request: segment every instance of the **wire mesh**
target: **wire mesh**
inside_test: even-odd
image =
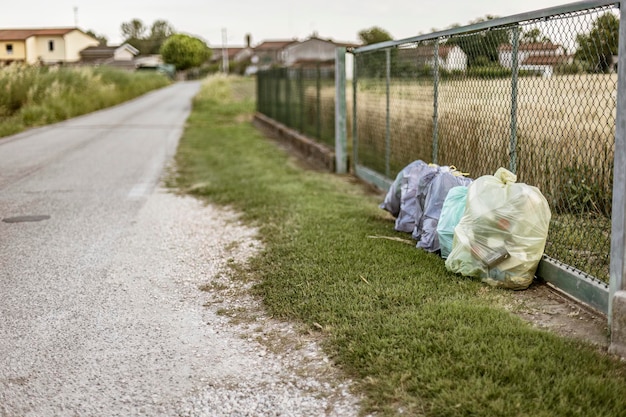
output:
[[[334,148],[335,135],[334,68],[318,65],[313,67],[297,68],[274,68],[257,72],[257,111],[311,138]]]
[[[355,55],[356,125],[354,141],[356,162],[391,179],[406,165],[415,159],[455,166],[473,178],[494,173],[499,166],[509,168],[518,175],[518,181],[539,187],[549,202],[553,215],[545,254],[607,283],[609,279],[610,228],[617,78],[618,7],[611,5],[522,21],[445,36],[436,36],[380,49],[371,49]]]

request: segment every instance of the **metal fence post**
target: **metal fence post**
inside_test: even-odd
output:
[[[278,119],[279,111],[279,96],[280,98],[279,91],[280,87],[279,82],[278,75],[277,73],[278,69],[271,69],[272,78],[273,98],[274,103],[272,111],[272,118]]]
[[[620,6],[620,18],[618,52],[619,61],[618,69],[617,102],[615,136],[614,169],[610,263],[609,302],[608,316],[611,333],[611,343],[609,351],[626,357],[626,296],[624,276],[626,272],[626,146],[626,3],[622,2]]]
[[[386,55],[386,124],[385,147],[385,174],[387,177],[391,177],[390,168],[391,139],[390,126],[390,89],[391,67],[391,49],[387,48],[385,51]]]
[[[517,167],[517,128],[518,86],[519,64],[518,54],[519,50],[519,45],[520,29],[518,25],[513,28],[512,43],[512,81],[511,86],[512,90],[511,95],[511,111],[510,134],[510,170],[512,173],[516,173]]]
[[[256,111],[258,112],[262,112],[262,88],[261,90],[262,75],[258,72],[255,78],[256,84],[255,83],[256,93]]]
[[[346,114],[346,47],[336,47],[335,72],[335,169],[337,173],[342,174],[347,173],[347,145]]]
[[[300,68],[296,71],[298,71],[298,84],[299,106],[299,131],[304,134],[304,124],[305,102],[305,98],[304,81],[303,83],[304,78],[304,74],[305,68]]]
[[[290,78],[291,71],[289,68],[285,68],[284,72],[286,87],[285,85],[286,93],[285,91],[286,97],[286,109],[285,120],[284,122],[286,126],[293,128],[291,114],[292,116],[291,89],[291,76]]]
[[[433,76],[434,80],[433,87],[433,146],[432,163],[437,164],[438,162],[438,103],[439,81],[439,39],[437,39],[434,44],[433,69]]]
[[[316,68],[316,138],[321,141],[321,70],[320,65],[321,64],[317,63]]]
[[[352,100],[353,113],[352,124],[352,145],[353,157],[352,166],[354,167],[353,172],[356,172],[356,167],[358,163],[358,130],[357,107],[357,88],[358,76],[357,55],[355,54],[353,59],[353,63]]]

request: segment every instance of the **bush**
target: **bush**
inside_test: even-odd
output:
[[[473,66],[468,68],[467,72],[467,76],[473,78],[487,79],[500,78],[510,78],[512,75],[512,70],[501,66],[489,65],[491,66]]]

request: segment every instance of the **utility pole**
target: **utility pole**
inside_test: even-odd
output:
[[[73,7],[74,15],[74,27],[78,28],[78,7],[76,6]]]

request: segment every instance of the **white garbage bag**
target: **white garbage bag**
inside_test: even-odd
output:
[[[452,250],[445,263],[447,270],[467,276],[479,277],[490,285],[512,289],[525,289],[531,284],[538,264],[544,252],[551,215],[547,200],[536,187],[521,183],[516,183],[516,175],[501,167],[493,176],[484,176],[477,179],[469,186],[464,214],[455,229]]]

